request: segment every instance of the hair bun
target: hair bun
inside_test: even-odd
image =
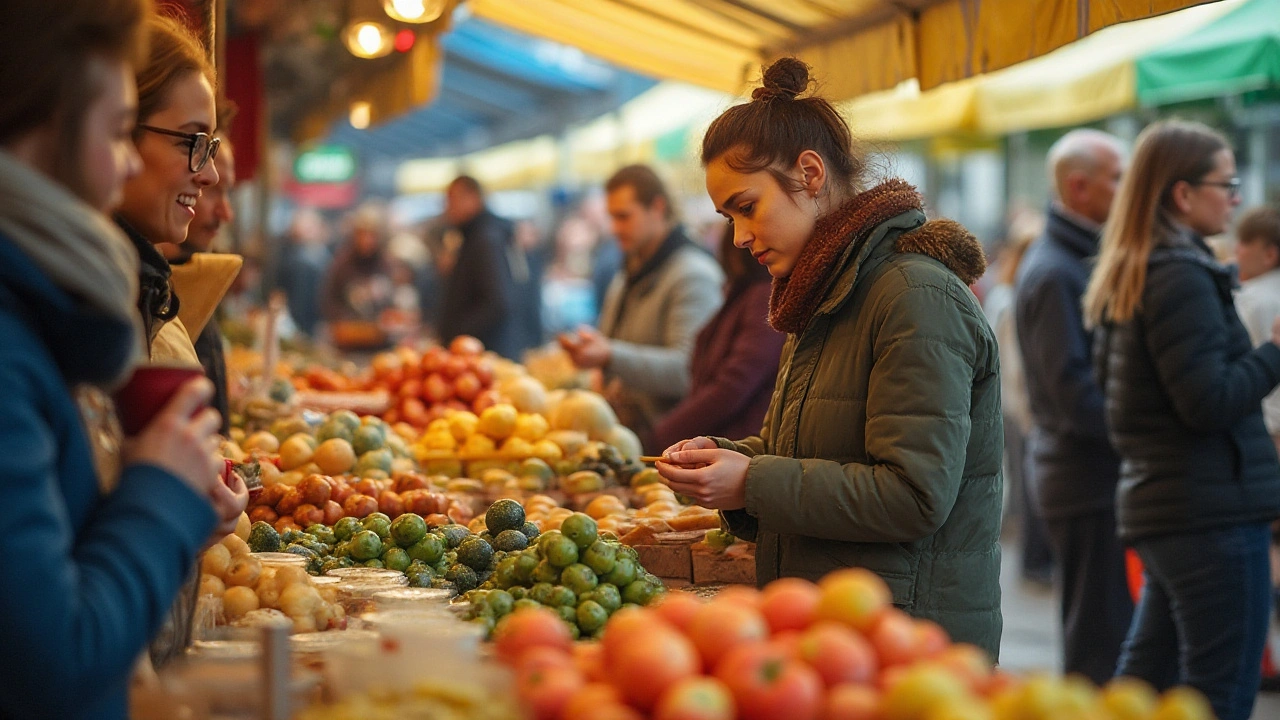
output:
[[[752,100],[767,100],[780,97],[790,100],[806,90],[810,82],[809,65],[794,57],[782,57],[763,70],[762,87],[755,89],[752,94]]]

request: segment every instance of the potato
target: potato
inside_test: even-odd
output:
[[[223,596],[224,611],[230,620],[236,619],[251,611],[259,609],[260,603],[258,595],[249,587],[238,586],[228,588]]]
[[[310,585],[310,577],[303,568],[297,567],[289,566],[279,568],[276,573],[276,584],[282,591],[288,587],[297,584],[303,584]]]
[[[281,590],[279,586],[274,580],[264,584],[260,583],[256,591],[260,601],[260,607],[275,609],[279,609],[280,603]]]
[[[227,548],[233,558],[249,555],[251,551],[246,541],[235,534],[230,534],[220,543]]]
[[[324,514],[322,510],[314,505],[307,503],[299,506],[292,515],[295,521],[301,526],[305,528],[315,524],[322,523],[324,519]]]
[[[310,617],[323,602],[315,589],[308,584],[293,584],[281,591],[280,602],[281,610],[293,618]]]
[[[270,524],[274,524],[279,518],[278,513],[271,507],[260,505],[249,509],[249,518],[251,522],[257,522],[261,521]]]
[[[276,505],[276,511],[281,517],[293,515],[299,507],[303,504],[301,494],[296,488],[288,487]]]
[[[251,556],[243,556],[233,559],[224,576],[224,581],[229,585],[251,587],[257,583],[262,570],[261,561]]]
[[[255,506],[268,506],[274,508],[280,501],[285,496],[288,486],[281,484],[266,485],[264,481],[264,489],[253,502]]]
[[[202,574],[200,582],[199,591],[200,595],[211,595],[217,597],[222,597],[226,590],[225,584],[219,577],[209,574]]]
[[[333,500],[329,500],[325,505],[323,511],[323,521],[325,525],[332,526],[345,516],[342,506]]]
[[[313,615],[301,617],[293,617],[293,632],[299,634],[317,632],[318,629]]]
[[[318,507],[322,507],[330,500],[332,488],[329,482],[322,475],[309,475],[300,482],[297,488],[301,495],[303,504],[308,504]]]
[[[225,545],[216,544],[204,553],[201,563],[201,569],[203,573],[221,578],[225,577],[232,560],[230,551]]]

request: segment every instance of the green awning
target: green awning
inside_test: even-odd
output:
[[[1244,5],[1180,41],[1139,58],[1135,63],[1138,101],[1141,105],[1152,106],[1280,88],[1280,0],[1251,0]]]

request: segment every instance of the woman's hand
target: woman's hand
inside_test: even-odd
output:
[[[732,450],[699,448],[668,451],[669,462],[657,462],[656,467],[674,491],[693,499],[701,506],[719,510],[735,510],[745,508],[745,484],[750,458]]]
[[[673,452],[678,452],[686,450],[709,449],[715,449],[719,446],[708,437],[701,436],[678,442],[665,450],[662,455],[669,458]]]
[[[216,483],[210,495],[214,510],[221,521],[212,536],[218,540],[235,531],[239,518],[246,508],[249,497],[249,491],[242,478],[237,472],[230,472],[230,486],[221,482]]]
[[[221,473],[224,463],[217,453],[220,418],[218,411],[205,407],[213,394],[213,384],[205,378],[197,378],[183,385],[143,431],[136,436],[125,441],[122,456],[124,464],[147,464],[156,466],[176,476],[202,497],[211,498],[217,486],[222,486]]]

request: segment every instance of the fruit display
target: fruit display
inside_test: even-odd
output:
[[[289,622],[295,632],[302,633],[346,628],[346,617],[333,589],[313,586],[307,571],[301,567],[267,563],[254,554],[246,540],[235,533],[205,551],[201,558],[200,595],[216,598],[221,604],[221,620],[236,626],[252,626],[281,621]]]
[[[600,643],[574,643],[556,608],[521,606],[498,622],[494,634],[495,653],[514,670],[520,699],[534,720],[577,720],[581,718],[653,718],[657,720],[763,720],[767,719],[816,720],[1211,720],[1213,713],[1202,695],[1187,688],[1175,688],[1159,696],[1141,681],[1120,678],[1099,689],[1079,677],[1057,678],[1039,675],[1023,679],[995,670],[990,659],[976,646],[953,643],[934,622],[912,618],[891,606],[888,586],[869,570],[847,569],[831,573],[817,584],[794,578],[778,580],[762,590],[732,585],[708,603],[688,593],[671,592],[650,607],[621,609],[605,623]]]
[[[409,690],[401,692],[382,690],[354,695],[334,704],[312,706],[296,716],[298,720],[402,720],[406,718],[448,718],[452,720],[514,720],[523,716],[514,698],[505,693],[495,693],[488,687],[456,682],[418,682]]]
[[[584,513],[571,513],[557,529],[538,534],[526,517],[524,507],[510,499],[493,503],[484,517],[485,533],[465,540],[459,547],[458,559],[473,568],[482,563],[487,572],[477,575],[478,587],[463,597],[471,603],[466,618],[491,630],[495,623],[520,608],[550,607],[565,624],[571,638],[597,636],[612,614],[624,606],[649,606],[666,591],[660,580],[644,571],[634,550],[621,544],[613,533],[600,534],[596,521]]]

